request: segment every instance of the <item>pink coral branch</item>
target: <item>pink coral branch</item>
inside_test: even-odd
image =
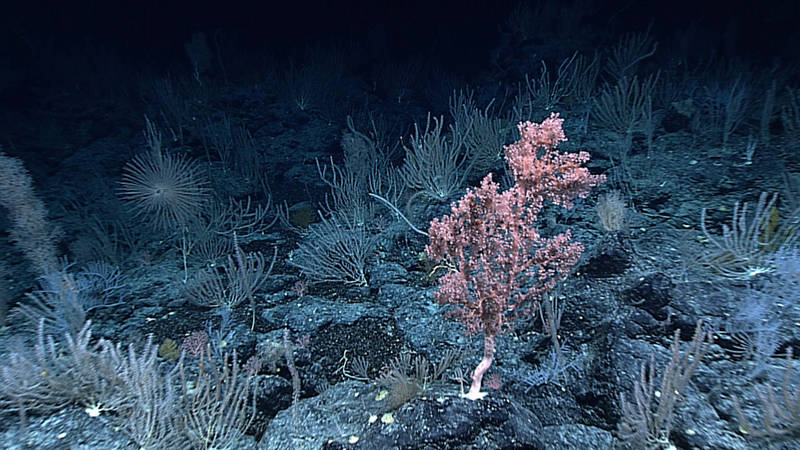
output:
[[[432,220],[429,231],[430,241],[426,248],[427,257],[453,265],[453,270],[442,277],[436,295],[438,302],[454,306],[447,314],[463,323],[468,334],[484,332],[484,357],[473,373],[473,381],[468,398],[481,398],[481,379],[492,363],[496,336],[508,330],[515,319],[536,313],[541,297],[567,276],[580,257],[584,246],[572,241],[570,231],[550,238],[541,237],[536,226],[539,212],[547,201],[571,209],[573,199],[586,197],[592,188],[605,180],[604,176],[593,175],[583,166],[589,159],[588,153],[562,154],[556,150],[559,143],[567,140],[562,129],[563,120],[555,113],[540,124],[525,122],[519,124],[520,140],[505,147],[505,157],[516,184],[503,192],[489,173],[478,187],[470,190],[459,200],[451,205],[451,214]]]

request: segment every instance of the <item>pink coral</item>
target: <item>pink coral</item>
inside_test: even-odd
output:
[[[572,241],[570,231],[548,238],[540,235],[536,226],[538,215],[547,200],[570,209],[574,198],[587,196],[592,187],[604,181],[604,177],[592,175],[583,165],[589,158],[588,153],[562,154],[555,150],[559,143],[566,140],[562,128],[563,119],[554,114],[540,124],[525,122],[519,125],[520,141],[505,147],[507,161],[516,184],[503,192],[489,173],[478,188],[468,190],[464,196],[452,205],[450,214],[432,221],[429,231],[430,241],[425,250],[429,258],[443,262],[451,269],[441,277],[436,297],[440,303],[455,306],[448,314],[462,322],[468,333],[484,332],[484,358],[473,374],[473,381],[468,398],[480,398],[481,378],[493,361],[495,336],[506,331],[517,318],[530,315],[538,309],[538,300],[567,275],[582,253],[583,245]]]

